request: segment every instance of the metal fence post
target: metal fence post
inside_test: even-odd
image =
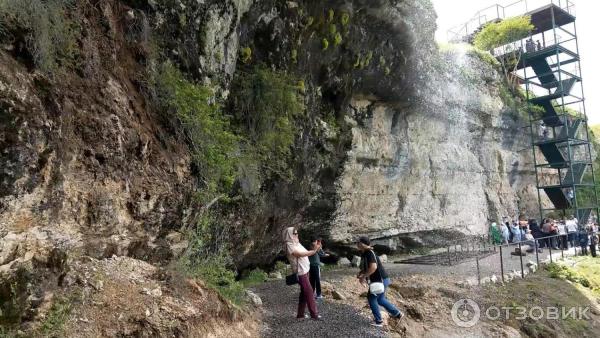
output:
[[[502,281],[504,284],[504,274],[503,261],[503,257],[502,246],[499,247],[500,258],[501,272]]]
[[[478,285],[481,285],[480,267],[479,262],[479,257],[477,254],[476,259],[477,273]]]
[[[450,250],[450,246],[447,247],[448,264],[450,266],[452,265],[451,262]]]
[[[550,245],[548,246],[549,252],[550,261],[551,263],[553,262],[552,255],[552,240],[550,237],[550,243],[549,243]]]
[[[521,270],[521,277],[524,278],[523,260],[522,251],[522,247],[521,242],[518,243],[519,249],[520,264]]]
[[[564,258],[564,248],[565,244],[563,240],[564,238],[563,236],[562,238],[562,234],[560,238],[560,242],[561,256],[563,260]]]
[[[458,244],[455,244],[455,247],[454,256],[456,264],[458,264]]]
[[[538,240],[535,240],[535,248],[536,258],[536,262],[539,269],[539,244]]]

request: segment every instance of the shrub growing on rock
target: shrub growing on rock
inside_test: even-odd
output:
[[[281,177],[289,177],[287,161],[290,157],[296,131],[294,120],[304,112],[304,105],[300,98],[298,80],[286,73],[272,70],[263,66],[259,66],[247,73],[240,72],[239,76],[234,80],[231,98],[236,121],[245,137],[245,144],[248,156],[253,156],[263,167],[268,172],[273,173]]]
[[[74,7],[74,0],[1,0],[0,5],[0,40],[20,42],[24,42],[23,46],[16,46],[18,52],[28,54],[37,68],[50,75],[54,74],[63,66],[72,65],[77,57],[78,51],[77,40],[80,34],[79,28],[76,22],[70,18],[68,11]]]
[[[193,156],[203,182],[202,191],[207,200],[215,195],[229,190],[235,178],[238,143],[239,139],[231,132],[228,118],[223,114],[220,106],[216,101],[213,90],[208,87],[196,84],[186,79],[176,67],[167,62],[162,65],[158,73],[156,81],[157,95],[160,107],[177,118],[183,127],[192,151]]]

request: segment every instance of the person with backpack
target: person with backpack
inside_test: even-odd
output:
[[[357,242],[357,249],[361,252],[360,271],[357,277],[362,285],[368,285],[369,289],[367,299],[375,321],[372,325],[378,327],[383,327],[383,322],[379,306],[382,306],[394,319],[400,319],[404,316],[402,312],[385,298],[385,292],[391,282],[380,260],[371,247],[369,238],[365,236],[361,236]]]
[[[324,252],[321,248],[318,252],[313,255],[309,257],[310,265],[309,277],[311,286],[315,292],[315,299],[322,299],[321,283],[320,270],[321,265],[320,258],[323,257],[328,257],[329,255]],[[311,239],[312,248],[322,247],[322,239],[314,235]]]
[[[313,320],[320,320],[322,316],[319,316],[312,288],[309,281],[309,273],[310,265],[308,257],[314,255],[322,248],[318,245],[312,250],[308,250],[299,242],[298,230],[294,227],[288,227],[283,232],[284,249],[287,257],[292,268],[293,273],[297,275],[297,282],[300,286],[300,291],[297,315],[298,320],[305,318],[305,310],[308,304],[310,315]]]

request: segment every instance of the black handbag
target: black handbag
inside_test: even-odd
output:
[[[298,276],[298,274],[297,273],[293,273],[285,277],[286,281],[286,285],[290,286],[299,283]]]
[[[286,276],[285,281],[288,286],[294,285],[299,283],[298,276],[297,272]],[[296,271],[298,271],[298,258],[296,258],[297,260],[297,267]]]

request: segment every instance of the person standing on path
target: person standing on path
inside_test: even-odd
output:
[[[571,215],[570,219],[566,221],[566,224],[568,236],[568,243],[569,241],[571,247],[576,247],[578,243],[577,238],[577,223],[573,215]]]
[[[357,277],[362,285],[368,284],[370,288],[367,298],[370,307],[374,317],[375,322],[371,325],[379,327],[383,327],[383,321],[379,307],[382,306],[394,319],[401,319],[404,314],[385,298],[385,291],[391,282],[380,260],[371,247],[369,238],[365,236],[361,236],[357,242],[357,249],[361,252],[360,271]],[[383,290],[377,294],[372,293],[371,286],[375,283],[383,283]]]
[[[497,227],[497,223],[496,222],[492,222],[490,228],[490,236],[492,240],[492,244],[498,245],[496,244],[502,244],[503,238],[501,230]]]
[[[297,273],[300,290],[297,318],[303,319],[305,315],[305,311],[307,304],[312,320],[320,320],[322,316],[319,316],[315,300],[313,294],[313,290],[309,281],[309,272],[310,266],[308,257],[313,255],[320,250],[320,244],[312,250],[307,250],[300,244],[297,229],[293,227],[288,227],[283,232],[283,240],[285,244],[285,249],[287,257],[294,272]]]
[[[310,267],[309,277],[311,286],[315,292],[315,299],[323,299],[321,288],[320,269],[321,266],[320,257],[326,257],[330,255],[325,253],[322,249],[322,238],[315,236],[311,238],[312,248],[320,247],[320,249],[313,255],[309,257]]]

